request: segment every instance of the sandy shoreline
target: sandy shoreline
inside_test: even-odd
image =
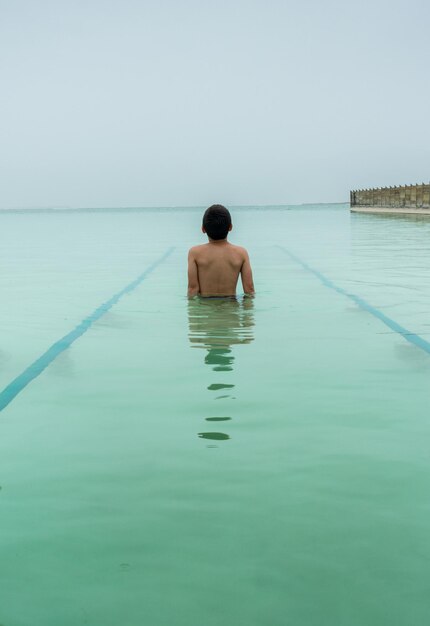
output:
[[[395,207],[375,207],[355,206],[350,208],[350,212],[368,213],[391,214],[402,214],[425,215],[430,215],[430,208],[417,208]]]

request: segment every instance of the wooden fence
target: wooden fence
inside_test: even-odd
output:
[[[350,191],[350,206],[377,207],[390,207],[399,208],[403,207],[410,208],[430,208],[430,184],[421,184],[369,189],[356,190]]]

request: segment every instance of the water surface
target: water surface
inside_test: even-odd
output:
[[[425,624],[429,621],[429,441],[430,356],[344,294],[355,294],[409,332],[430,343],[430,220],[353,214],[344,206],[234,208],[232,241],[249,248],[258,296],[229,301],[185,299],[187,247],[202,241],[199,209],[161,210],[0,213],[0,329],[0,390],[7,386],[52,345],[174,247],[171,254],[66,349],[0,413],[0,522],[1,526],[0,623],[9,626],[93,625],[210,626],[381,626]],[[340,290],[328,287],[318,276],[323,276]]]

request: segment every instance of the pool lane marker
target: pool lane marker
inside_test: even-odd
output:
[[[168,258],[175,248],[171,247],[157,260],[135,279],[101,305],[85,318],[71,331],[53,344],[38,358],[32,363],[8,385],[0,392],[0,412],[34,379],[38,376],[64,351],[68,348],[91,327],[93,323],[97,321],[115,305],[124,295],[133,291],[143,281],[161,264]]]
[[[277,247],[307,271],[319,279],[321,283],[327,287],[348,298],[361,308],[374,316],[395,332],[401,335],[407,341],[429,354],[430,354],[430,343],[418,335],[410,331],[391,318],[387,316],[381,311],[370,304],[358,295],[351,293],[340,287],[333,282],[323,274],[309,265],[284,247],[278,245]]]

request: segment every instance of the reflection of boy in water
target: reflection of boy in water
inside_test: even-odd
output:
[[[207,352],[204,362],[216,371],[231,371],[234,360],[231,349],[232,345],[250,344],[254,340],[253,333],[254,320],[253,313],[253,299],[245,297],[241,303],[235,299],[199,299],[189,300],[188,312],[189,324],[189,341],[195,347],[205,348]]]
[[[189,251],[188,260],[188,296],[192,297],[197,295],[206,296],[235,296],[238,279],[240,273],[243,289],[246,294],[254,295],[254,288],[251,267],[248,254],[245,248],[231,244],[227,240],[228,232],[232,230],[232,223],[229,211],[223,205],[213,205],[206,210],[203,217],[202,232],[207,234],[209,240],[207,244],[192,247]]]

